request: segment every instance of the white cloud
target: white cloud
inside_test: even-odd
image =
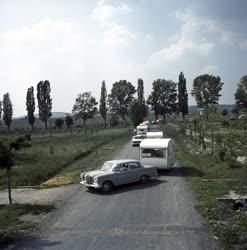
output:
[[[104,26],[105,25],[113,19],[117,17],[118,15],[127,14],[131,12],[132,11],[129,7],[128,5],[122,3],[120,6],[114,6],[106,3],[106,1],[99,0],[96,7],[93,11],[92,14],[92,18],[97,21],[102,25]]]
[[[85,67],[85,61],[81,60],[86,52],[84,44],[84,40],[81,34],[80,28],[75,23],[60,21],[55,21],[49,18],[44,18],[37,23],[14,30],[0,33],[0,80],[2,83],[1,94],[9,91],[14,105],[14,115],[19,114],[23,114],[25,109],[25,99],[27,87],[34,86],[41,80],[50,79],[52,86],[52,93],[56,93],[56,100],[53,106],[55,110],[59,110],[59,105],[63,109],[65,103],[59,97],[63,95],[66,96],[66,91],[60,86],[67,83],[70,78],[74,80],[74,76],[78,71],[79,64],[81,73]],[[58,84],[54,85],[55,81]]]
[[[127,27],[116,22],[117,17],[121,16],[125,14],[129,14],[132,11],[128,5],[122,3],[122,4],[118,6],[114,6],[109,4],[105,1],[99,0],[96,7],[92,12],[91,17],[97,22],[101,29],[101,38],[97,40],[94,39],[92,42],[99,45],[106,45],[118,47],[119,46],[127,46],[136,39],[136,35],[130,31]]]
[[[200,31],[203,29],[208,28],[212,26],[212,22],[206,22],[196,17],[190,12],[183,13],[179,12],[176,12],[176,17],[184,22],[179,33],[177,33],[168,39],[171,44],[165,47],[160,50],[153,53],[149,58],[147,63],[152,65],[157,64],[161,64],[167,62],[173,62],[179,59],[186,54],[191,54],[199,56],[207,56],[214,47],[215,43],[207,40],[206,38],[201,35]]]

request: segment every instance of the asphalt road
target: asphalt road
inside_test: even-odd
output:
[[[202,223],[202,218],[196,211],[194,207],[196,203],[195,199],[180,173],[179,168],[175,168],[170,171],[163,172],[159,178],[147,184],[141,184],[137,183],[116,188],[112,193],[108,194],[90,193],[83,187],[78,185],[78,189],[71,196],[61,208],[50,214],[49,221],[44,224],[44,232],[38,236],[29,237],[8,248],[15,249],[85,249],[89,250],[96,249],[118,250],[125,249],[141,250],[152,249],[178,250],[185,249],[191,250],[210,249],[218,249],[218,244],[213,238],[209,236]],[[130,144],[126,144],[122,150],[116,154],[116,159],[129,158],[138,158],[138,148],[132,148]]]

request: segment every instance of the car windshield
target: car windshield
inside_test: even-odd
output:
[[[101,170],[108,171],[109,172],[112,168],[114,164],[115,163],[109,162],[105,162],[101,168]]]

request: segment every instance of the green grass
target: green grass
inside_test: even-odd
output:
[[[203,215],[206,226],[211,234],[219,238],[219,240],[223,249],[247,249],[247,214],[243,212],[236,212],[230,207],[218,202],[217,198],[222,196],[228,194],[230,190],[245,194],[247,193],[247,167],[230,168],[225,161],[220,161],[216,155],[212,156],[206,152],[207,153],[201,152],[200,148],[191,140],[179,134],[178,130],[171,126],[166,126],[165,129],[167,135],[175,138],[177,149],[177,156],[182,167],[181,170],[186,180],[189,184],[197,199],[198,203],[195,208]]]
[[[5,243],[10,243],[15,241],[20,238],[25,234],[33,232],[37,229],[35,224],[29,221],[27,221],[20,219],[21,216],[26,214],[37,215],[42,213],[46,213],[53,209],[53,205],[42,205],[20,204],[12,204],[14,205],[10,205],[2,206],[0,208],[0,246]]]
[[[72,177],[73,181],[73,182],[77,183],[80,179],[80,173],[86,171],[92,170],[97,168],[103,164],[106,160],[110,160],[113,153],[117,151],[119,149],[126,143],[129,138],[129,134],[125,135],[127,136],[123,136],[117,139],[113,140],[104,146],[101,147],[97,150],[96,150],[91,154],[77,161],[61,171],[60,175],[64,176],[68,176]]]
[[[31,148],[27,148],[16,152],[16,164],[11,171],[11,177],[12,187],[21,186],[36,186],[54,176],[87,154],[89,154],[99,148],[98,151],[105,143],[105,145],[116,139],[117,140],[130,135],[128,128],[118,128],[112,129],[102,129],[95,131],[87,131],[87,135],[86,142],[84,142],[82,130],[77,131],[71,135],[70,133],[62,133],[52,137],[48,136],[32,136],[32,144]],[[0,170],[0,189],[5,189],[7,186],[7,180],[5,171]]]

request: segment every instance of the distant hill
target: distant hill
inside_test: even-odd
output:
[[[218,104],[220,105],[216,105],[218,110],[221,111],[224,109],[229,110],[227,111],[232,111],[232,109],[236,107],[235,106],[234,104]],[[198,109],[197,105],[193,105],[189,106],[189,112],[192,113],[197,112],[198,110]]]
[[[62,118],[66,117],[67,114],[71,115],[71,113],[63,112],[52,112],[52,118]],[[19,117],[14,117],[14,119],[23,119],[27,116],[21,116]],[[35,114],[35,117],[37,118],[40,116],[37,114]]]

